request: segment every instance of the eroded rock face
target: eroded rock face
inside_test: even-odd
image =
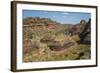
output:
[[[85,20],[81,20],[79,24],[77,24],[73,25],[69,31],[71,34],[71,35],[75,35],[80,34],[86,25],[86,21]]]
[[[72,35],[70,36],[77,35],[78,35],[80,39],[80,43],[85,43],[83,44],[87,43],[85,44],[90,44],[90,42],[91,34],[90,36],[91,30],[91,20],[90,18],[88,22],[87,22],[83,20],[80,21],[80,24],[73,25],[71,29],[70,28],[69,33]]]
[[[91,41],[90,37],[91,39],[91,33],[90,35],[91,31],[91,19],[89,19],[89,20],[86,24],[83,30],[82,31],[79,35],[80,39],[80,43],[85,43],[83,44],[87,43],[85,44],[90,44],[90,39]]]

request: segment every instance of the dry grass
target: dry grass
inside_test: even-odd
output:
[[[30,62],[45,61],[52,61],[67,60],[76,60],[85,59],[89,59],[91,58],[90,55],[92,54],[87,52],[91,50],[90,47],[90,45],[83,44],[79,44],[76,42],[80,40],[78,36],[79,35],[75,35],[73,36],[67,35],[61,32],[58,32],[63,29],[64,27],[61,29],[62,28],[57,29],[47,30],[38,30],[33,32],[32,35],[32,39],[31,39],[33,43],[36,42],[37,42],[37,43],[39,47],[37,50],[37,48],[33,48],[31,52],[25,53],[23,53],[23,62]],[[48,43],[41,43],[40,40],[44,37],[47,35],[49,35],[54,38],[54,41],[59,41],[62,46],[65,42],[71,42],[75,43],[74,45],[69,47],[70,48],[66,48],[66,50],[60,51],[54,51],[50,50],[49,46],[48,48]]]

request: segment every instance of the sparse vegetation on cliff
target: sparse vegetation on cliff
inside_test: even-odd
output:
[[[24,50],[23,55],[23,62],[27,62],[42,61],[47,61],[64,60],[75,60],[86,59],[90,59],[91,57],[90,40],[90,28],[91,30],[90,25],[91,25],[90,20],[90,18],[88,22],[87,22],[84,20],[80,21],[80,23],[78,24],[73,25],[69,24],[62,24],[52,20],[48,18],[31,17],[23,19],[23,47],[24,45],[23,50]],[[90,43],[85,43],[87,39],[88,38],[89,38],[88,41]]]

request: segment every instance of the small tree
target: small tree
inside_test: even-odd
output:
[[[82,20],[81,19],[80,24],[86,24],[86,21],[84,20]]]

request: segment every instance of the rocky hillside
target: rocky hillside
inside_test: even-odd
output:
[[[73,60],[86,59],[90,59],[91,55],[90,48],[90,29],[91,31],[90,24],[91,21],[90,18],[88,22],[84,21],[86,20],[81,20],[80,23],[74,25],[68,24],[62,24],[52,20],[48,18],[31,17],[30,17],[23,19],[23,62],[27,62],[40,61],[46,61],[63,60]]]
[[[29,17],[24,19],[23,20],[23,25],[25,33],[29,32],[28,33],[30,32],[32,35],[32,31],[35,30],[46,30],[59,29],[60,31],[58,32],[64,33],[64,34],[73,36],[74,35],[78,35],[80,39],[81,44],[82,43],[85,42],[90,43],[90,36],[91,38],[90,33],[91,27],[90,29],[91,22],[90,24],[91,20],[90,18],[88,22],[84,21],[86,20],[81,20],[80,23],[74,25],[68,24],[61,24],[48,18],[44,18],[34,17],[35,18],[31,17]]]
[[[74,25],[69,29],[69,33],[73,36],[74,35],[78,35],[80,39],[81,44],[82,43],[86,43],[90,44],[90,40],[91,36],[90,37],[91,27],[91,20],[90,18],[88,22],[84,21],[86,20],[81,20],[79,24]]]
[[[28,25],[32,26],[33,24],[33,26],[36,25],[46,25],[46,26],[50,24],[52,25],[55,24],[60,24],[58,23],[57,22],[52,20],[48,18],[44,18],[36,17],[29,17],[24,19],[23,18],[23,23],[24,25]]]
[[[80,39],[81,44],[82,43],[85,43],[90,44],[91,40],[90,37],[91,39],[91,19],[89,19],[89,20],[85,25],[83,28],[83,29],[79,35]]]

